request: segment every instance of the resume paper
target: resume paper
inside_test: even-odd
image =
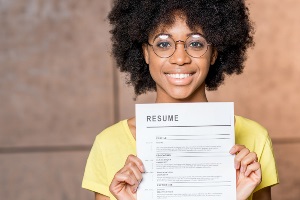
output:
[[[228,103],[209,103],[175,103],[153,104],[136,104],[136,133],[137,155],[143,162],[145,168],[145,172],[137,193],[137,200],[157,200],[161,199],[166,200],[232,200],[236,199],[236,172],[234,166],[234,156],[228,152],[235,143],[234,130],[234,106],[232,102]]]

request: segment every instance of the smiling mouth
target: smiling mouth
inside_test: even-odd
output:
[[[187,78],[193,75],[194,74],[165,74],[168,76],[172,78],[178,79],[182,79]]]

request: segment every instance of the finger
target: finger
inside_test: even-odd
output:
[[[119,193],[124,187],[126,185],[131,186],[135,186],[133,185],[137,184],[137,181],[133,175],[134,174],[127,171],[120,172],[122,171],[120,169],[120,171],[116,173],[110,185],[110,191],[115,194]]]
[[[130,170],[125,170],[127,171],[123,171],[116,173],[116,174],[113,180],[116,180],[118,182],[122,182],[126,183],[130,185],[136,185],[134,184],[138,181],[137,180],[134,175],[134,173]]]
[[[245,156],[247,156],[250,152],[247,148],[243,147],[245,148],[239,149],[239,150],[235,157],[234,161],[235,167],[236,169],[240,169],[241,165],[241,162]]]
[[[142,162],[139,158],[133,155],[129,155],[127,158],[127,159],[125,163],[125,165],[132,162],[132,163],[136,163],[135,164],[139,169],[139,171],[143,173],[145,172],[143,163]]]
[[[231,155],[236,154],[239,152],[243,149],[246,148],[244,145],[235,144],[230,150],[230,154],[233,154]]]
[[[257,175],[255,176],[261,177],[261,173],[260,164],[259,162],[253,162],[253,163],[247,166],[247,169],[245,173],[245,177],[246,175],[247,177],[253,172]]]
[[[128,155],[127,161],[126,159],[125,165],[122,170],[125,171],[127,171],[129,169],[133,172],[135,176],[139,183],[140,181],[141,183],[142,177],[142,172],[144,172],[144,169],[142,161],[138,158],[136,156],[130,155],[129,157]]]
[[[233,155],[238,153],[241,149],[245,148],[245,147],[244,145],[240,145],[236,144],[230,149],[229,153]],[[237,161],[235,156],[234,163],[235,169],[239,169],[240,165],[238,164],[241,163]]]
[[[133,182],[134,183],[129,185],[131,186],[129,186],[131,190],[132,193],[136,193],[138,187],[140,182],[137,178],[134,173],[130,168],[129,170],[124,173],[129,177],[130,177],[130,178]],[[138,172],[139,170],[135,167]]]
[[[126,167],[130,169],[133,173],[138,182],[140,183],[143,177],[142,178],[142,173],[136,164],[132,162],[131,162],[127,164],[126,163]]]
[[[139,185],[142,180],[142,172],[144,172],[144,167],[142,161],[137,157],[133,155],[129,155],[125,163],[125,166],[123,167],[123,171],[131,172],[133,173],[134,177],[137,181],[136,184],[130,187],[134,193],[137,191]],[[128,170],[130,171],[127,171]]]
[[[245,172],[248,166],[248,165],[252,164],[252,163],[257,161],[257,156],[255,152],[251,152],[249,153],[245,156],[243,157],[241,161],[241,165],[240,170],[243,172]]]
[[[130,187],[132,189],[133,193],[135,193],[143,177],[142,178],[142,174],[139,169],[137,165],[136,167],[136,164],[132,162],[127,163],[121,170],[121,173],[125,174],[131,177],[135,180],[135,184]]]
[[[111,184],[110,190],[111,188],[115,188],[111,190],[114,190],[116,194],[117,193],[121,191],[121,190],[127,187],[131,190],[132,193],[135,193],[137,190],[139,183],[139,182],[136,178],[133,172],[129,169],[130,170],[119,172],[117,173],[114,178]]]

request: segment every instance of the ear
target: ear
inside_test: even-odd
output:
[[[211,64],[212,66],[215,62],[218,56],[218,52],[217,52],[216,48],[213,48],[212,54],[211,57]]]
[[[149,64],[149,50],[148,45],[144,43],[143,46],[142,44],[144,58],[146,63]]]

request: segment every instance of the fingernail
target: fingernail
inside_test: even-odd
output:
[[[231,154],[233,154],[235,150],[235,149],[236,148],[232,147],[229,152]]]
[[[239,169],[240,167],[240,163],[238,162],[233,163],[235,164],[235,169]]]

